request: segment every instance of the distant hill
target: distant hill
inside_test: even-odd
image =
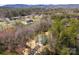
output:
[[[53,4],[49,5],[42,5],[44,4],[38,5],[32,5],[20,4],[10,4],[12,5],[8,5],[0,6],[0,7],[5,8],[32,8],[30,7],[35,8],[35,7],[42,8],[79,8],[79,4],[73,4],[61,5],[51,5]]]
[[[0,7],[5,8],[28,8],[35,7],[44,8],[49,6],[47,5],[32,5],[20,4],[10,4],[12,5],[8,5],[0,6]]]

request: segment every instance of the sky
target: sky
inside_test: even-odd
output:
[[[32,5],[41,4],[56,4],[54,5],[61,4],[79,4],[79,1],[77,0],[0,0],[0,7],[1,5],[12,4],[34,4]]]

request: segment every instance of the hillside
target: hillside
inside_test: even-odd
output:
[[[38,4],[40,5],[33,5],[21,4],[12,4],[8,5],[0,6],[0,7],[7,8],[31,8],[32,6],[32,8],[36,7],[43,8],[79,8],[79,4],[73,4],[61,5],[51,5],[53,4],[46,5],[40,4],[42,5]]]

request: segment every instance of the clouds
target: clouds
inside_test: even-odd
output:
[[[0,0],[0,5],[9,4],[79,4],[79,1],[77,0]]]

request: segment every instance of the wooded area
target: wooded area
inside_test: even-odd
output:
[[[53,9],[37,8],[0,8],[0,54],[18,54],[35,55],[78,55],[79,53],[79,9],[75,8],[74,9],[62,8]]]

